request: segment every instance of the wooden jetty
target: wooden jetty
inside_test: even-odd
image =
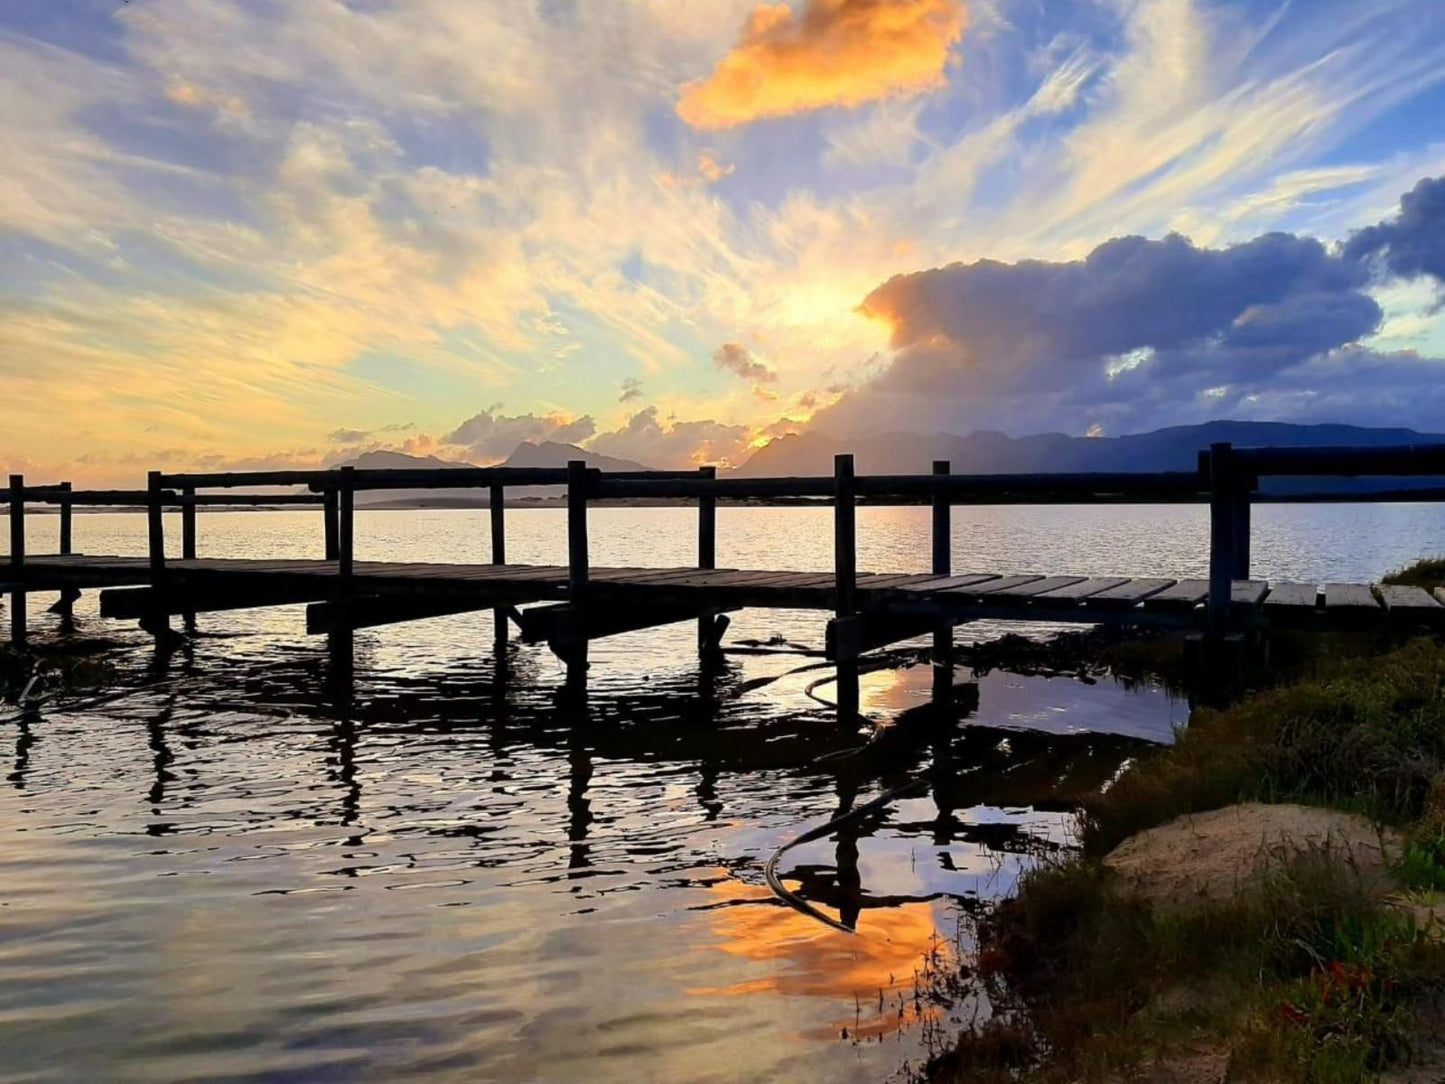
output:
[[[859,656],[890,643],[932,634],[934,666],[951,674],[952,628],[979,619],[1163,626],[1195,632],[1218,652],[1268,628],[1445,627],[1445,592],[1367,584],[1272,583],[1250,577],[1250,519],[1262,476],[1445,476],[1445,446],[1285,449],[1215,445],[1201,454],[1196,471],[1117,474],[957,475],[939,461],[928,475],[856,476],[852,456],[838,455],[832,477],[719,479],[711,466],[695,471],[604,473],[575,461],[564,469],[331,470],[149,475],[145,491],[79,491],[67,484],[31,486],[18,474],[9,479],[10,561],[0,590],[11,595],[11,639],[25,642],[27,594],[57,591],[65,611],[84,589],[99,589],[102,616],[139,621],[163,649],[172,645],[171,617],[306,602],[307,631],[346,641],[355,629],[470,611],[493,610],[499,643],[515,624],[524,642],[548,644],[582,682],[590,640],[676,622],[696,622],[700,653],[717,650],[730,612],[747,607],[815,609],[829,613],[826,652],[838,666],[840,710],[855,706]],[[985,503],[1095,504],[1205,502],[1210,510],[1208,577],[1075,576],[1041,571],[1024,575],[952,568],[952,508]],[[367,490],[477,488],[490,492],[489,561],[453,564],[356,561],[356,494]],[[719,501],[809,498],[834,508],[834,569],[831,573],[718,567],[715,534]],[[595,502],[628,498],[686,500],[698,506],[697,563],[687,568],[592,567],[588,550],[588,510]],[[311,504],[322,509],[324,546],[315,560],[198,558],[198,506]],[[858,503],[932,505],[931,563],[927,574],[857,570],[855,511]],[[564,567],[509,564],[506,559],[505,496],[509,489],[565,485],[568,562]],[[148,554],[140,557],[72,553],[72,509],[86,505],[143,507],[148,513]],[[26,548],[26,508],[39,504],[59,506],[59,553],[30,555]],[[163,512],[181,510],[181,558],[167,555]],[[1445,499],[1445,492],[1352,494],[1352,500]],[[270,496],[235,490],[303,486],[305,491]]]

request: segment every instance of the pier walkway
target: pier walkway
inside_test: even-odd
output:
[[[102,616],[138,620],[163,648],[174,642],[171,616],[306,603],[308,631],[342,637],[359,628],[476,610],[493,610],[499,641],[514,624],[525,642],[546,642],[581,680],[590,639],[682,621],[697,621],[700,652],[716,650],[727,627],[726,613],[750,606],[828,611],[828,654],[839,666],[841,700],[862,652],[931,632],[936,666],[949,665],[953,626],[982,619],[1160,626],[1194,631],[1217,644],[1273,628],[1331,629],[1388,626],[1445,630],[1445,592],[1372,584],[1274,583],[1250,577],[1250,512],[1262,477],[1445,476],[1445,446],[1356,449],[1236,449],[1223,443],[1202,454],[1195,472],[1098,475],[955,475],[941,462],[926,476],[854,476],[852,456],[838,456],[832,478],[718,479],[712,470],[605,474],[576,462],[563,469],[352,470],[151,475],[146,491],[78,491],[67,485],[32,486],[12,475],[9,496],[11,553],[0,591],[11,596],[11,638],[25,641],[27,593],[58,592],[62,611],[87,589],[99,589]],[[1042,570],[1024,575],[952,568],[952,507],[1001,502],[1058,504],[1174,502],[1207,503],[1211,511],[1208,578],[1070,575]],[[487,487],[490,497],[491,545],[487,563],[447,564],[357,561],[354,557],[355,496],[358,491]],[[717,568],[715,542],[718,501],[780,499],[831,504],[834,522],[834,568],[832,572]],[[588,504],[617,499],[686,500],[698,506],[698,561],[688,568],[591,568],[587,542]],[[315,560],[197,558],[197,508],[209,504],[316,504],[323,513],[324,552]],[[929,573],[857,570],[855,510],[859,502],[932,505],[932,549]],[[567,486],[567,566],[508,565],[505,555],[505,491],[511,487]],[[83,505],[140,506],[148,511],[148,555],[139,557],[74,554],[71,543],[72,510]],[[60,554],[26,553],[26,507],[40,503],[60,506]],[[170,507],[182,511],[182,558],[168,557],[162,513]],[[1357,500],[1445,500],[1445,491],[1430,490],[1352,495]],[[286,493],[256,494],[255,488],[285,486]]]

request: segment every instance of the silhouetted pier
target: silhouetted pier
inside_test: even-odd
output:
[[[567,665],[571,680],[583,681],[590,640],[682,621],[696,622],[699,652],[706,658],[720,647],[729,612],[750,606],[828,611],[827,654],[838,666],[840,709],[856,705],[858,660],[868,650],[931,633],[935,667],[951,674],[952,628],[980,619],[1139,625],[1188,630],[1225,657],[1231,644],[1270,628],[1338,629],[1394,625],[1445,627],[1445,594],[1412,587],[1329,583],[1273,583],[1250,577],[1250,520],[1262,476],[1445,476],[1445,445],[1383,448],[1241,449],[1218,443],[1201,455],[1195,472],[960,476],[938,461],[929,475],[855,476],[852,456],[838,455],[832,477],[720,479],[710,466],[694,471],[604,473],[575,461],[565,469],[325,470],[150,475],[145,491],[79,491],[67,484],[30,486],[18,474],[10,479],[11,558],[3,591],[11,596],[11,634],[17,644],[26,640],[26,594],[57,591],[65,611],[84,589],[99,589],[102,616],[139,621],[164,650],[175,641],[171,617],[306,602],[307,630],[344,643],[355,629],[478,610],[493,610],[499,644],[514,625],[525,643],[546,643]],[[1101,504],[1208,503],[1210,516],[1208,578],[1014,574],[952,568],[953,507],[988,503]],[[356,494],[371,490],[480,488],[490,493],[490,550],[487,561],[445,564],[355,560]],[[809,498],[834,508],[834,568],[831,573],[718,567],[715,538],[718,502]],[[588,511],[597,501],[624,499],[691,501],[698,509],[697,565],[685,568],[593,567],[588,557]],[[313,560],[199,558],[196,509],[205,505],[315,504],[322,512],[321,553]],[[911,574],[857,569],[855,511],[858,503],[932,505],[931,571]],[[506,563],[506,492],[537,486],[566,486],[568,562],[564,567]],[[85,505],[144,507],[148,514],[148,555],[140,557],[72,553],[72,510]],[[26,507],[39,504],[59,506],[59,553],[26,553]],[[1445,499],[1439,490],[1350,494],[1351,501]],[[181,558],[168,557],[163,512],[181,510]],[[306,487],[280,496],[233,492],[258,487]],[[1290,500],[1339,500],[1338,495],[1302,496]]]

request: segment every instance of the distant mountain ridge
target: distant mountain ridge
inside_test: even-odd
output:
[[[642,471],[651,469],[635,462],[594,453],[570,444],[551,442],[534,443],[522,441],[508,458],[494,466],[514,468],[565,468],[570,461],[581,460],[591,467],[605,471]],[[466,507],[487,506],[490,492],[484,488],[470,487],[455,489],[406,489],[365,491],[358,495],[358,505],[415,506],[420,505]],[[385,450],[373,450],[336,465],[364,469],[461,469],[477,466],[471,463]],[[542,486],[515,490],[508,498],[556,498],[565,492],[564,486]]]
[[[599,454],[568,444],[550,441],[535,443],[522,441],[505,461],[496,465],[507,467],[566,467],[571,460],[582,460],[590,467],[605,471],[642,471],[656,469],[632,461]]]
[[[831,474],[835,453],[853,452],[858,474],[926,474],[934,460],[949,460],[952,472],[977,474],[1186,471],[1196,469],[1198,452],[1215,442],[1228,441],[1237,446],[1323,446],[1375,447],[1417,443],[1445,443],[1445,434],[1424,433],[1404,428],[1374,428],[1334,424],[1304,425],[1266,422],[1216,421],[1192,426],[1180,426],[1116,437],[1076,437],[1056,432],[1015,438],[999,432],[980,431],[966,435],[893,433],[865,439],[839,440],[815,431],[781,437],[758,451],[736,472],[739,477],[778,477]],[[1443,483],[1440,479],[1389,480],[1361,479],[1330,479],[1328,488],[1333,491],[1360,491]],[[1274,493],[1323,489],[1320,479],[1307,480],[1266,479],[1263,488]]]

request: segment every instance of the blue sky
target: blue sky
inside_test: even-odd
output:
[[[1435,265],[1395,257],[1411,245],[1445,245],[1431,200],[1372,245],[1338,248],[1363,228],[1398,219],[1402,195],[1445,172],[1445,6],[1432,0],[1266,3],[1189,0],[824,0],[639,0],[457,3],[449,0],[14,0],[0,8],[0,457],[31,474],[132,482],[145,464],[322,464],[379,446],[486,463],[523,439],[566,439],[657,466],[739,461],[773,435],[816,426],[840,436],[896,428],[1119,433],[1222,416],[1445,427],[1445,325]],[[1125,236],[1146,238],[1123,268],[1101,269]],[[1269,232],[1292,234],[1292,245],[1247,246]]]

